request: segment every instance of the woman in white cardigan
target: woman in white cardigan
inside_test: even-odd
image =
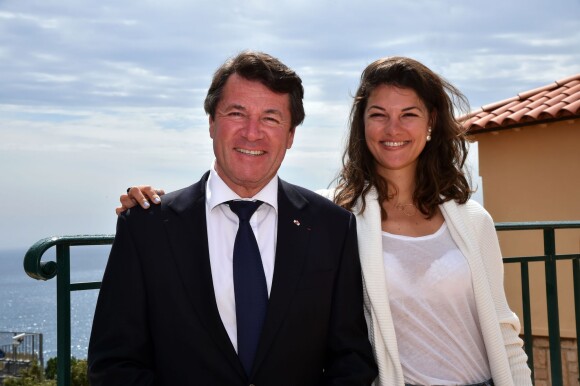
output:
[[[356,214],[359,249],[363,274],[365,309],[371,340],[379,369],[379,376],[375,382],[376,386],[431,385],[531,385],[531,375],[519,336],[520,326],[517,316],[509,309],[504,292],[502,258],[492,218],[480,205],[469,199],[471,192],[462,168],[466,158],[467,148],[464,130],[454,116],[454,107],[468,111],[467,100],[458,90],[420,63],[409,58],[393,57],[376,60],[364,70],[351,112],[349,137],[336,190],[319,192]],[[121,195],[122,211],[145,198],[138,189],[131,189],[131,195]],[[143,187],[143,193],[155,202],[156,192],[149,187]]]
[[[419,62],[408,58],[393,57],[380,59],[370,64],[363,72],[350,114],[350,131],[337,187],[334,192],[326,192],[335,202],[356,213],[360,255],[365,287],[365,310],[379,371],[378,385],[466,385],[470,384],[531,385],[530,372],[519,335],[520,325],[517,317],[509,308],[504,294],[502,258],[492,219],[482,207],[469,199],[471,192],[462,168],[468,151],[463,127],[454,117],[454,108],[468,110],[467,100],[457,89]]]

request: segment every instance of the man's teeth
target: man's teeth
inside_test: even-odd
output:
[[[395,142],[386,141],[382,143],[384,144],[383,145],[390,147],[395,147],[402,146],[406,143],[405,141]]]
[[[240,153],[257,156],[257,155],[261,155],[265,153],[264,151],[256,150],[250,150],[238,148],[237,147],[236,151],[240,152]]]

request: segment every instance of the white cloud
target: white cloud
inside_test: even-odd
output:
[[[0,191],[0,248],[29,245],[38,239],[56,233],[108,233],[114,231],[113,209],[119,196],[128,185],[146,182],[174,190],[196,180],[213,159],[202,102],[214,70],[224,59],[246,48],[268,51],[297,70],[304,80],[307,117],[282,167],[281,176],[312,188],[325,187],[338,172],[351,100],[362,69],[374,59],[392,54],[417,58],[458,86],[476,107],[516,95],[521,92],[579,72],[580,55],[575,48],[580,37],[579,4],[576,0],[565,0],[555,3],[493,0],[489,5],[471,0],[465,2],[423,1],[283,1],[274,3],[263,0],[210,2],[198,1],[104,1],[93,3],[61,0],[3,1],[0,19],[0,176],[3,187]]]

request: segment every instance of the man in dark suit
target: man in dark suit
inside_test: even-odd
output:
[[[303,90],[300,78],[276,58],[257,52],[244,52],[225,63],[216,71],[205,102],[216,160],[210,171],[192,186],[163,196],[161,204],[146,211],[136,206],[119,216],[117,232],[103,280],[95,314],[88,355],[90,380],[92,385],[308,385],[370,385],[377,375],[363,314],[361,273],[356,238],[356,223],[353,215],[314,193],[278,179],[277,173],[286,151],[292,145],[295,129],[304,119]],[[246,265],[236,267],[239,232],[249,224],[258,259],[258,279],[247,281]],[[247,203],[258,208],[246,221],[236,216],[238,204]],[[263,314],[254,304],[260,296],[245,293],[259,281],[264,299]],[[248,323],[254,326],[251,333],[246,332]]]

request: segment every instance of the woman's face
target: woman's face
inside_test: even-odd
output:
[[[425,105],[413,89],[401,88],[384,84],[375,88],[369,96],[364,116],[366,143],[375,160],[377,171],[381,176],[387,177],[397,171],[414,173],[416,168],[418,158],[425,146],[430,122],[429,114]]]

